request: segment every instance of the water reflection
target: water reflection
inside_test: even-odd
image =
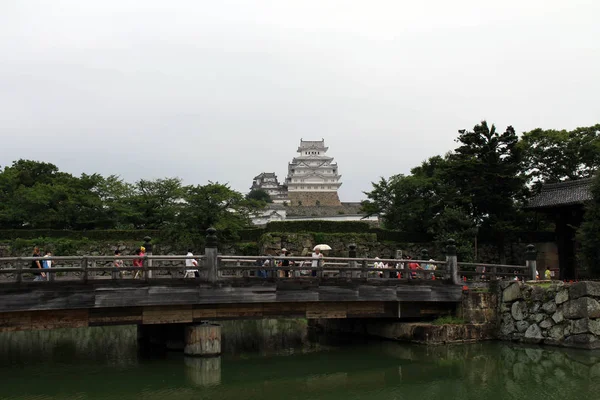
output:
[[[600,352],[494,343],[428,347],[386,342],[348,342],[338,338],[320,338],[311,341],[305,326],[269,323],[262,332],[260,325],[242,324],[226,329],[231,333],[225,355],[218,358],[188,358],[179,353],[168,352],[151,358],[137,354],[135,327],[126,327],[2,334],[0,338],[0,398],[5,399],[174,399],[318,399],[417,399],[422,400],[445,399],[528,399],[532,400],[577,399],[596,399],[600,389]],[[252,339],[245,343],[242,337],[245,330]]]

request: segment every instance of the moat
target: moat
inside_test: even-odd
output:
[[[5,333],[0,336],[0,398],[13,400],[80,399],[197,399],[417,399],[422,400],[445,399],[528,399],[532,400],[575,399],[595,399],[600,389],[600,352],[592,351],[518,345],[496,342],[447,346],[419,346],[386,341],[347,340],[339,338],[313,336],[302,322],[251,322],[232,328],[224,341],[224,354],[218,358],[187,358],[177,352],[142,352],[138,349],[135,327],[115,327]]]

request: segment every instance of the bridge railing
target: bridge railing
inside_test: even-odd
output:
[[[126,278],[147,280],[154,279],[175,279],[206,270],[205,256],[148,255],[143,257],[137,256],[83,256],[19,257],[0,258],[0,282],[12,281],[19,282],[28,279],[33,279],[43,281],[87,281],[91,279],[101,280],[106,279],[122,279]],[[39,269],[32,264],[38,262],[42,265],[44,261],[51,261],[51,267]],[[190,259],[197,260],[198,266],[185,267],[185,261]],[[139,260],[142,265],[137,267],[133,265],[134,260]],[[117,260],[123,261],[122,267],[114,265]]]
[[[221,277],[244,278],[312,278],[320,279],[335,278],[358,279],[391,279],[396,280],[427,279],[431,280],[449,278],[446,261],[364,258],[334,257],[312,258],[314,257],[268,256],[238,256],[218,255],[218,263]]]
[[[452,248],[448,257],[451,264],[456,264],[456,268],[450,267],[458,272],[454,280],[457,284],[461,281],[473,281],[477,282],[481,281],[502,280],[508,279],[515,280],[535,280],[540,278],[537,268],[537,252],[534,246],[530,244],[526,249],[526,262],[525,266],[519,265],[493,264],[466,262],[456,262],[455,252],[453,261],[452,253]],[[455,245],[452,241],[450,246]]]
[[[454,240],[447,241],[445,261],[428,260],[427,250],[421,251],[422,260],[401,259],[356,258],[355,246],[350,246],[350,257],[332,257],[314,258],[310,256],[297,257],[285,256],[239,256],[218,254],[217,247],[216,231],[210,227],[207,231],[205,254],[200,256],[155,255],[135,256],[98,256],[90,255],[76,256],[18,257],[0,258],[0,282],[22,282],[31,278],[37,281],[83,281],[109,279],[131,279],[156,280],[191,278],[212,282],[241,279],[270,279],[301,278],[321,280],[332,279],[344,279],[427,280],[443,279],[459,285],[465,280],[498,279],[536,279],[536,251],[534,245],[528,245],[526,254],[527,262],[525,266],[458,262]],[[35,262],[41,263],[51,261],[51,268],[31,268]],[[196,266],[186,266],[186,260],[197,260]],[[135,260],[142,263],[133,266]],[[116,259],[123,262],[116,265]]]

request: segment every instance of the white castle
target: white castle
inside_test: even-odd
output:
[[[301,139],[300,144],[297,150],[299,156],[295,157],[288,165],[288,174],[286,179],[286,183],[288,188],[288,196],[298,197],[294,195],[304,192],[314,192],[319,193],[326,192],[333,194],[337,197],[337,192],[342,183],[340,181],[341,176],[338,172],[338,166],[332,157],[327,156],[328,147],[326,147],[323,139],[320,141],[305,141]]]
[[[300,153],[288,165],[288,174],[283,185],[280,186],[274,173],[263,173],[255,177],[251,189],[261,189],[270,194],[274,202],[280,203],[286,202],[291,206],[337,206],[341,205],[337,192],[342,183],[337,164],[332,157],[327,156],[328,147],[325,146],[324,139],[317,141],[306,141],[301,139],[297,152]]]

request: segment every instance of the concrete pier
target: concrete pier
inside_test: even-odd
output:
[[[187,326],[185,330],[185,343],[184,354],[190,356],[208,357],[221,355],[221,326],[217,324],[204,323]]]

